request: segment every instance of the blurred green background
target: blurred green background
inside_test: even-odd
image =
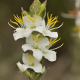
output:
[[[70,11],[74,9],[74,6],[75,0],[47,0],[47,13],[48,11],[51,15],[53,12],[53,16],[57,16],[58,14],[58,20],[59,22],[55,25],[58,26],[63,22],[64,22],[64,25],[60,28],[56,30],[61,38],[61,40],[54,45],[53,46],[52,48],[54,48],[64,43],[64,46],[57,50],[56,49],[57,55],[57,61],[56,61],[52,63],[46,60],[44,64],[45,65],[47,70],[46,74],[45,75],[42,79],[43,80],[80,80],[80,41],[77,36],[75,37],[72,36],[73,31],[72,30],[72,29],[75,25],[75,19],[66,19],[64,18],[60,15],[62,11],[63,12],[68,13],[68,11]],[[21,58],[22,56],[22,52],[21,45],[25,43],[24,42],[22,39],[17,41],[14,41],[13,36],[14,29],[11,28],[8,24],[11,18],[13,21],[13,14],[19,14],[17,15],[21,16],[21,7],[25,8],[23,9],[29,11],[29,8],[33,1],[34,0],[1,0],[0,3],[0,80],[28,80],[25,74],[21,74],[16,64],[18,61],[22,62]],[[39,0],[42,2],[45,0]],[[47,69],[49,66],[50,68],[51,69]]]

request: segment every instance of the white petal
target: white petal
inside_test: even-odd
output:
[[[24,29],[22,28],[17,28],[14,33],[13,36],[15,40],[17,40],[24,37],[23,35]]]
[[[36,27],[40,26],[44,27],[45,25],[45,21],[41,19],[43,18],[39,16],[38,17],[35,21],[36,21],[35,24]]]
[[[25,65],[20,63],[19,61],[17,64],[17,65],[21,72],[23,72],[29,67]]]
[[[32,30],[35,31],[42,33],[43,29],[43,27],[41,26],[39,26],[34,29]]]
[[[42,51],[38,49],[33,49],[33,55],[37,60],[41,60],[43,55]]]
[[[24,64],[29,64],[29,62],[27,58],[28,55],[29,57],[29,54],[27,53],[23,53],[23,55],[22,60]]]
[[[53,38],[57,38],[58,37],[58,33],[56,32],[52,32],[48,30],[45,35]]]
[[[48,52],[44,54],[44,57],[50,61],[52,62],[56,60],[56,52],[54,51],[48,50]]]
[[[41,25],[41,26],[45,28],[45,20],[43,18]]]
[[[27,65],[23,64],[22,67],[24,70],[24,71],[29,68],[29,65],[25,64]]]
[[[29,37],[29,36],[32,32],[32,30],[28,29],[21,28],[17,28],[14,33],[13,36],[15,40],[17,40],[24,37]]]
[[[38,16],[36,20],[37,21],[39,22],[42,21],[42,17],[40,16]]]
[[[17,32],[16,31],[13,35],[15,41],[21,38],[23,38],[23,35]]]
[[[27,28],[24,33],[23,32],[24,37],[28,38],[32,32],[32,30],[28,28]]]
[[[30,21],[29,18],[27,16],[25,16],[24,15],[23,20],[24,25],[26,28],[31,26],[30,25],[29,23]],[[29,22],[27,22],[28,20]]]
[[[33,50],[31,46],[32,45],[27,44],[23,44],[25,45],[22,45],[22,48],[24,52],[27,50]]]
[[[35,63],[33,67],[32,65],[31,67],[34,71],[38,73],[42,73],[42,65],[39,63]]]
[[[40,42],[36,44],[40,47],[38,48],[44,48],[49,45],[49,41],[48,38],[40,38]]]
[[[45,66],[42,68],[42,73],[44,73],[46,71]]]
[[[32,35],[31,35],[27,38],[26,39],[26,43],[33,45],[34,43]]]

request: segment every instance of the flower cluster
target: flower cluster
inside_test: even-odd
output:
[[[78,37],[79,37],[80,40],[80,0],[75,0],[75,7],[73,11],[69,11],[69,14],[64,13],[60,14],[65,18],[68,18],[75,19],[75,28],[74,26],[73,31],[75,31],[76,32]],[[73,36],[77,35],[75,33],[74,32]]]
[[[21,72],[25,73],[27,75],[32,79],[35,79],[40,77],[45,71],[45,65],[44,68],[42,64],[45,59],[46,59],[52,62],[56,60],[56,52],[52,50],[54,50],[62,46],[62,45],[56,48],[51,50],[49,49],[52,45],[60,40],[60,39],[61,38],[57,39],[58,37],[58,33],[56,32],[52,32],[52,30],[56,29],[62,26],[62,24],[58,27],[54,28],[54,25],[58,22],[57,17],[58,19],[58,16],[54,17],[52,17],[52,13],[49,18],[49,13],[47,13],[47,25],[45,22],[44,18],[45,14],[42,12],[45,12],[46,1],[41,4],[39,0],[34,0],[34,1],[30,8],[30,12],[28,12],[24,10],[22,9],[24,8],[21,8],[22,12],[22,17],[21,17],[17,15],[13,15],[15,21],[10,20],[11,23],[13,23],[19,27],[16,28],[13,26],[8,22],[8,23],[11,27],[15,29],[14,33],[13,34],[14,39],[15,41],[21,38],[24,39],[25,39],[26,43],[22,45],[23,54],[22,59],[23,63],[22,65],[19,61],[17,64],[17,65]],[[28,69],[32,69],[31,74]],[[35,6],[37,3],[37,7]],[[35,78],[34,76],[35,74]]]

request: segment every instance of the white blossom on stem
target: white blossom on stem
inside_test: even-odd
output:
[[[57,38],[58,37],[58,33],[56,32],[52,32],[52,30],[59,28],[64,24],[62,23],[59,27],[53,28],[56,23],[58,22],[57,19],[59,17],[54,17],[56,18],[52,17],[52,13],[49,19],[49,14],[47,12],[47,16],[48,20],[47,25],[43,25],[39,31],[41,33],[45,36],[48,36],[53,38]]]
[[[38,36],[32,35],[30,37],[26,39],[26,42],[27,44],[22,45],[22,48],[24,52],[28,50],[32,50],[33,51],[33,55],[37,60],[41,60],[42,58],[42,54],[43,54],[41,50],[39,49],[44,48],[49,45],[49,41],[48,38],[38,38]]]
[[[42,73],[43,71],[42,72],[42,67],[41,63],[38,63],[41,61],[36,60],[35,57],[27,53],[23,53],[23,55],[22,60],[24,64],[21,64],[19,61],[17,64],[21,72],[23,72],[27,69],[29,68],[34,70],[34,71],[38,73]]]
[[[38,15],[40,15],[40,12],[37,16],[36,13],[32,18],[31,16],[27,14],[28,13],[24,11],[24,13],[27,15],[25,16],[24,17],[22,12],[22,18],[17,15],[14,15],[14,18],[16,22],[15,22],[11,20],[10,21],[18,26],[18,28],[13,27],[10,23],[8,23],[11,27],[15,29],[15,31],[13,35],[14,39],[17,40],[21,38],[25,38],[23,37],[28,38],[33,31],[38,31],[42,28],[40,27],[45,25],[43,24],[45,23],[43,19],[42,21],[42,18]]]

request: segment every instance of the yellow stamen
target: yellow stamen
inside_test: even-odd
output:
[[[38,17],[41,13],[40,11],[38,15],[35,14],[34,19],[33,17],[33,21],[36,21],[34,20],[38,18]]]
[[[23,24],[23,21],[21,17],[18,17],[18,15],[14,16],[16,15],[13,15],[16,22],[20,23],[18,24]],[[23,13],[22,16],[23,18]]]
[[[22,15],[22,19],[23,17],[23,13],[21,13]]]
[[[40,39],[38,37],[36,43],[39,43],[40,41]]]
[[[36,15],[36,12],[34,18],[32,19],[30,15],[26,14],[28,13],[24,11],[24,12],[27,16],[32,22],[36,22],[35,19],[37,19],[37,18],[40,14],[41,13],[40,11],[38,15]]]
[[[30,14],[29,16],[25,10],[24,12],[31,21],[32,21],[32,17],[31,19]]]
[[[11,22],[15,24],[18,25],[18,23],[13,21],[10,19],[10,23]]]
[[[47,13],[47,16],[49,25],[53,25],[50,27],[54,27],[54,26],[58,21],[57,20],[58,16],[56,17],[52,17],[52,13],[50,16],[50,19],[49,17],[49,13]]]
[[[34,35],[32,35],[33,39],[33,41],[36,41],[36,43],[39,43],[40,41],[41,40]]]
[[[56,20],[51,27],[54,27],[57,22],[60,22]]]
[[[50,41],[49,46],[51,46],[55,43],[59,41],[61,39],[60,37],[57,41],[57,38],[52,41],[52,38],[50,38]]]
[[[33,41],[36,41],[37,40],[35,35],[31,35],[33,36]]]
[[[30,55],[31,56],[27,56],[29,63],[32,63],[36,60],[34,56]]]

